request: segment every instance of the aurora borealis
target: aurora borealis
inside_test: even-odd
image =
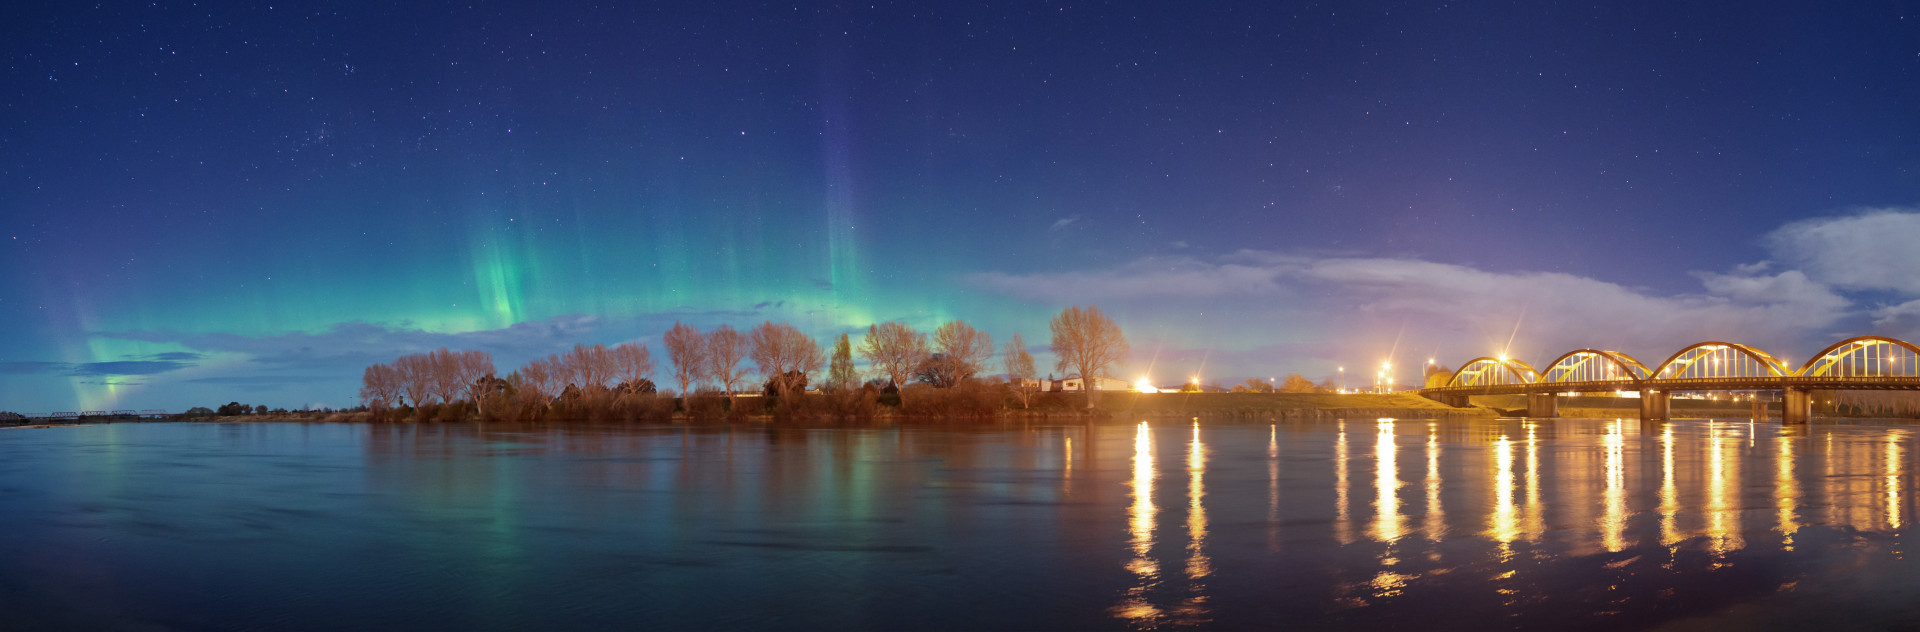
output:
[[[677,320],[707,326],[789,320],[820,339],[898,318],[925,329],[961,317],[1002,339],[1022,332],[1046,373],[1046,317],[1069,304],[1098,304],[1125,328],[1135,354],[1124,374],[1230,381],[1299,372],[1317,380],[1385,359],[1454,362],[1503,347],[1531,360],[1590,345],[1656,358],[1698,339],[1735,339],[1796,359],[1845,334],[1920,335],[1920,14],[1911,4],[1588,6],[1103,3],[1006,5],[633,3],[608,6],[299,4],[215,5],[163,2],[137,6],[32,3],[5,8],[0,134],[0,410],[24,411],[212,406],[232,399],[281,407],[350,406],[362,366],[438,346],[489,350],[503,369],[579,342],[649,341]]]

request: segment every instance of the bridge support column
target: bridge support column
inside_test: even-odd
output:
[[[1458,394],[1422,394],[1426,397],[1447,406],[1459,408],[1467,407],[1471,405],[1468,395]]]
[[[1782,424],[1804,424],[1810,421],[1812,400],[1810,391],[1802,389],[1788,388],[1783,391],[1783,411]]]
[[[1555,393],[1532,393],[1527,395],[1528,407],[1527,417],[1532,418],[1550,418],[1557,417],[1557,402]]]
[[[1648,421],[1667,420],[1669,417],[1670,395],[1667,391],[1640,390],[1641,420]]]

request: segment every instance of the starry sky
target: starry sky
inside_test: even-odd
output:
[[[364,365],[443,346],[491,351],[503,370],[577,343],[657,342],[672,322],[743,327],[784,319],[823,339],[895,318],[925,328],[960,317],[1002,339],[1022,332],[1047,371],[1047,317],[1067,305],[1099,305],[1123,326],[1134,352],[1120,374],[1168,383],[1370,371],[1382,361],[1455,363],[1502,350],[1539,363],[1574,347],[1618,348],[1651,364],[1698,339],[1744,341],[1796,361],[1837,339],[1868,333],[1920,337],[1920,3],[1804,3],[1094,3],[402,3],[23,3],[0,10],[0,410],[182,409],[237,400],[283,407],[352,405]]]

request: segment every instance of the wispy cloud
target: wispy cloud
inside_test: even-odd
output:
[[[1915,247],[1916,238],[1920,238],[1920,211],[1913,208],[1862,209],[1851,215],[1810,219],[1791,223],[1769,233],[1763,240],[1775,257],[1791,267],[1804,270],[1811,279],[1844,289],[1893,291],[1910,297],[1920,297],[1920,248]]]
[[[1053,222],[1049,228],[1050,231],[1058,231],[1063,230],[1071,226],[1081,220],[1081,216],[1076,214],[1068,217],[1061,218]]]
[[[1316,331],[1330,337],[1380,336],[1380,329],[1389,337],[1405,323],[1414,323],[1418,337],[1451,341],[1438,344],[1484,351],[1484,339],[1505,339],[1519,325],[1533,347],[1562,350],[1595,345],[1627,344],[1661,353],[1698,340],[1731,337],[1758,344],[1799,349],[1853,312],[1851,301],[1798,269],[1769,274],[1765,266],[1746,266],[1724,273],[1698,272],[1700,291],[1665,295],[1600,279],[1556,272],[1493,272],[1455,264],[1400,258],[1330,257],[1266,251],[1244,251],[1213,259],[1193,257],[1149,257],[1109,269],[1020,274],[982,273],[964,278],[975,287],[1030,300],[1072,304],[1105,303],[1111,312],[1133,315],[1178,311],[1196,316],[1211,311],[1259,315],[1260,323],[1227,323],[1246,331]]]
[[[195,366],[194,362],[183,360],[129,360],[117,361],[78,363],[35,361],[0,363],[0,374],[28,375],[33,374],[90,377],[115,376],[141,376],[165,373]],[[198,359],[198,354],[186,354]]]

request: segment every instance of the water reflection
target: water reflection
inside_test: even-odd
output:
[[[1280,497],[1278,427],[1277,424],[1269,426],[1270,433],[1268,447],[1268,474],[1269,478],[1267,523],[1268,547],[1269,552],[1278,551],[1280,540]]]
[[[1205,547],[1208,527],[1206,510],[1203,501],[1206,494],[1204,480],[1207,462],[1206,449],[1201,440],[1201,429],[1197,419],[1192,428],[1192,437],[1188,447],[1189,500],[1188,515],[1188,557],[1186,572],[1189,581],[1188,594],[1180,609],[1180,619],[1178,623],[1189,624],[1205,621],[1207,597],[1203,580],[1212,574],[1211,562],[1207,555]]]
[[[1393,419],[1381,419],[1377,423],[1375,458],[1376,464],[1376,489],[1374,537],[1381,541],[1391,543],[1403,535],[1402,522],[1397,495],[1400,482],[1397,478],[1396,449]]]
[[[1157,511],[1153,503],[1153,488],[1155,476],[1152,433],[1150,426],[1144,421],[1137,426],[1134,442],[1131,488],[1133,502],[1129,509],[1130,550],[1133,556],[1125,566],[1137,579],[1117,611],[1118,616],[1146,624],[1160,617],[1161,611],[1148,600],[1149,592],[1159,584],[1159,564],[1152,558],[1153,538]]]
[[[1728,552],[1745,546],[1740,529],[1740,506],[1734,496],[1739,475],[1739,461],[1728,454],[1739,441],[1737,430],[1710,421],[1707,440],[1708,462],[1707,534],[1710,539],[1709,551],[1719,559]]]
[[[1616,419],[1608,428],[1605,438],[1605,491],[1603,495],[1604,513],[1600,523],[1604,548],[1611,553],[1621,552],[1626,546],[1624,535],[1627,517],[1625,484],[1623,420]]]
[[[1334,520],[1334,535],[1337,542],[1343,545],[1350,544],[1354,541],[1353,537],[1349,501],[1349,459],[1346,426],[1346,422],[1343,420],[1336,423],[1336,436],[1334,450],[1336,513]]]
[[[1888,529],[1898,529],[1902,527],[1901,506],[1901,483],[1900,479],[1903,461],[1901,455],[1901,441],[1903,433],[1896,431],[1889,433],[1886,443],[1885,468],[1886,523]]]
[[[1429,422],[1426,446],[1426,475],[1425,479],[1426,499],[1426,517],[1422,528],[1430,541],[1439,542],[1446,534],[1445,515],[1441,498],[1440,450],[1438,422]]]
[[[1776,473],[1775,482],[1775,502],[1777,510],[1777,530],[1781,533],[1783,550],[1794,551],[1794,537],[1800,526],[1797,520],[1797,505],[1799,495],[1797,481],[1794,448],[1796,443],[1791,436],[1784,433],[1776,438],[1777,454],[1775,462]]]
[[[139,621],[190,622],[210,610],[223,628],[277,628],[293,617],[322,629],[453,627],[613,629],[644,620],[659,627],[1053,629],[1099,628],[1515,628],[1788,627],[1808,619],[1844,629],[1890,627],[1920,594],[1920,562],[1902,561],[1901,541],[1914,513],[1912,425],[1829,422],[1791,428],[1760,422],[1564,420],[1398,421],[1335,423],[1283,420],[1237,423],[1012,424],[988,427],[894,425],[876,428],[428,425],[413,426],[141,425],[0,433],[0,581],[0,603],[0,628],[139,628],[64,619],[65,613],[127,612]],[[51,625],[17,626],[23,606]]]
[[[1495,475],[1493,479],[1494,502],[1488,534],[1502,546],[1503,559],[1511,551],[1506,546],[1519,536],[1519,522],[1514,500],[1513,444],[1503,433],[1494,443]]]

